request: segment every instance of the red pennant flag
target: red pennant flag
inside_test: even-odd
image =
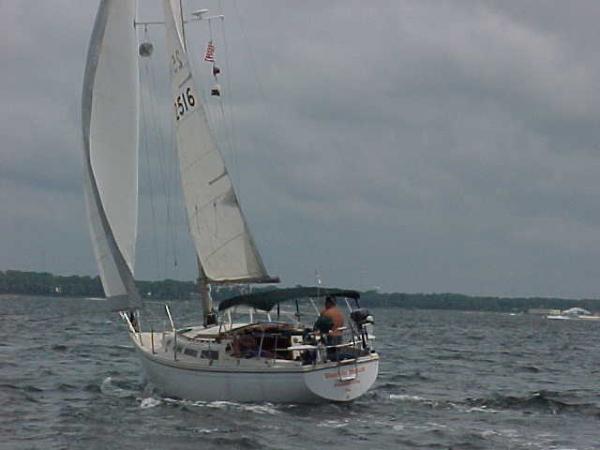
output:
[[[215,62],[214,58],[215,48],[215,47],[212,41],[209,41],[207,47],[204,58],[204,61],[211,62]]]

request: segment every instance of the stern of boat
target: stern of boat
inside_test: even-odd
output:
[[[305,373],[304,380],[306,387],[314,394],[325,400],[344,402],[351,401],[359,397],[368,391],[374,383],[378,375],[379,357],[377,353],[371,353],[370,355],[351,360],[342,361],[331,367],[324,369],[318,369]]]

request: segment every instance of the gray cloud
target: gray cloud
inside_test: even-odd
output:
[[[317,268],[326,284],[405,291],[456,291],[487,294],[597,296],[600,218],[597,206],[600,197],[597,119],[600,115],[597,3],[468,1],[380,1],[374,2],[224,2],[230,64],[224,64],[224,43],[216,27],[217,55],[232,84],[222,83],[234,111],[237,150],[233,153],[224,142],[223,151],[232,168],[243,206],[269,268],[290,284],[312,282]],[[80,89],[86,50],[96,6],[94,2],[55,1],[29,8],[22,2],[2,2],[0,10],[3,37],[0,50],[5,66],[0,74],[1,204],[6,213],[0,218],[1,266],[83,273],[95,273],[81,191],[81,155],[78,118]],[[195,269],[179,193],[169,130],[148,134],[141,158],[141,205],[138,276],[192,278]],[[145,110],[166,119],[170,113],[165,70],[161,69],[159,43],[152,66],[161,89],[154,95],[144,92]],[[193,24],[188,35],[199,73],[206,78],[206,69],[199,60],[208,38],[206,29]],[[145,18],[159,17],[159,2],[150,2]],[[161,29],[150,29],[152,40],[163,37]],[[206,6],[189,0],[187,10]],[[216,0],[207,7],[219,8]]]

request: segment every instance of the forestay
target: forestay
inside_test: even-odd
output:
[[[230,178],[208,124],[206,114],[196,89],[185,48],[181,11],[178,0],[163,0],[167,37],[167,47],[169,58],[173,113],[180,170],[189,226],[197,253],[208,282],[265,282],[274,281],[268,275],[248,229]]]
[[[88,52],[82,97],[82,126],[85,161],[85,195],[94,251],[106,296],[111,300],[113,309],[130,309],[139,307],[140,302],[133,278],[138,206],[138,111],[139,79],[136,53],[137,41],[134,24],[135,0],[102,0],[97,14]]]

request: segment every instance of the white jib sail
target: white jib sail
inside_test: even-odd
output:
[[[180,170],[189,226],[197,253],[208,282],[263,282],[274,281],[268,275],[248,229],[229,176],[208,124],[205,111],[203,107],[194,82],[185,48],[180,2],[176,0],[163,0],[167,37],[167,48],[169,56],[173,114]]]
[[[82,122],[85,162],[85,196],[94,250],[104,290],[114,309],[130,309],[139,307],[140,301],[133,278],[138,208],[138,188],[139,78],[137,54],[137,39],[134,24],[136,8],[136,0],[101,0],[89,45],[82,97]]]

